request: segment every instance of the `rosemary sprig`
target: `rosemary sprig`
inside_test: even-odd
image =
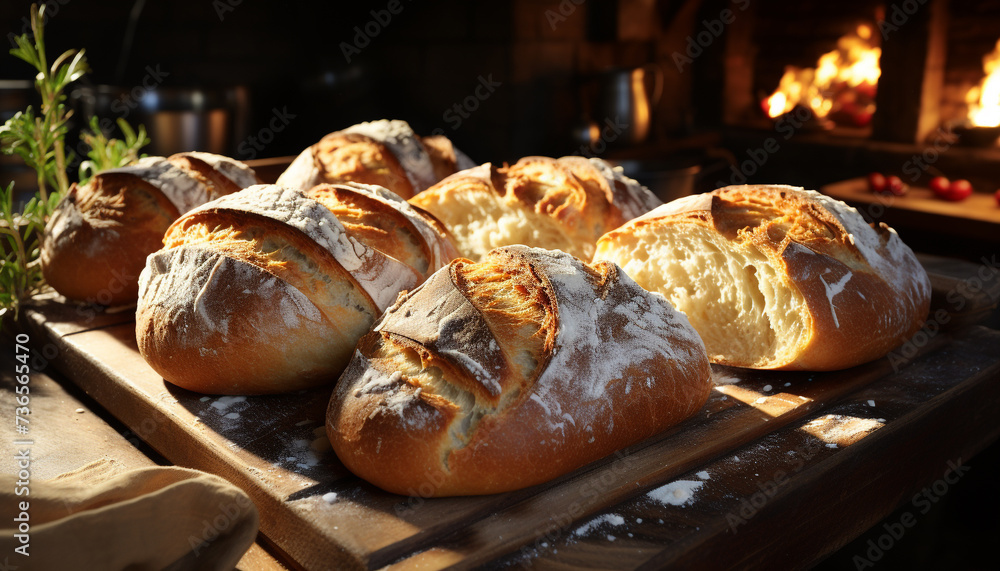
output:
[[[69,189],[67,166],[73,158],[72,152],[68,157],[64,142],[72,112],[65,105],[67,87],[90,70],[83,51],[69,50],[63,53],[49,65],[45,52],[44,17],[46,7],[32,4],[30,17],[32,36],[25,34],[15,38],[16,47],[9,52],[36,69],[35,86],[41,97],[40,115],[30,107],[16,114],[0,127],[0,152],[18,155],[36,172],[38,191],[24,206],[20,213],[15,212],[13,182],[0,190],[0,290],[0,316],[12,311],[16,320],[23,299],[40,292],[45,286],[39,257],[45,224],[61,198]],[[80,175],[87,180],[101,170],[125,165],[137,158],[139,149],[150,142],[142,126],[137,133],[123,120],[118,121],[126,140],[108,139],[101,131],[95,118],[90,122],[92,133],[83,133],[83,139],[91,148],[88,154],[90,160],[81,165]]]
[[[40,292],[45,286],[39,258],[42,236],[48,214],[52,211],[60,198],[59,194],[55,193],[43,200],[40,195],[31,198],[18,215],[14,210],[14,186],[12,181],[6,188],[0,187],[0,237],[2,237],[2,263],[0,269],[0,306],[3,312],[12,311],[16,320],[22,299]]]
[[[33,39],[26,34],[14,38],[18,47],[10,50],[11,54],[33,66],[37,71],[35,86],[41,97],[41,116],[35,115],[31,107],[9,119],[0,130],[0,147],[7,154],[19,154],[36,172],[41,203],[48,204],[48,187],[61,194],[68,190],[69,183],[66,171],[67,160],[64,144],[68,121],[73,112],[64,105],[66,87],[89,71],[84,51],[68,50],[62,54],[49,66],[46,58],[44,36],[44,20],[45,6],[32,5],[30,18]]]
[[[125,166],[144,156],[139,154],[139,150],[150,143],[143,125],[138,126],[138,134],[122,117],[116,121],[126,139],[108,138],[103,132],[99,125],[97,117],[92,117],[90,123],[90,132],[83,132],[81,136],[90,149],[87,154],[88,160],[83,161],[79,168],[79,184],[82,185],[89,181],[95,174],[104,170]]]

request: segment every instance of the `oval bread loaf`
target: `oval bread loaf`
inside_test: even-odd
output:
[[[130,166],[102,171],[83,186],[73,185],[51,216],[47,224],[41,250],[41,264],[47,283],[69,299],[107,305],[134,303],[137,297],[138,277],[148,255],[161,247],[164,232],[176,218],[201,204],[259,182],[253,170],[238,161],[207,153],[194,152],[177,154],[170,157],[147,157]]]
[[[436,221],[383,188],[353,184],[317,186],[310,194],[274,185],[254,186],[199,207],[173,223],[164,237],[164,248],[150,256],[141,276],[136,331],[139,350],[152,368],[173,384],[195,391],[214,394],[256,394],[285,392],[333,381],[346,364],[357,341],[402,290],[413,288],[457,255],[447,236],[439,231]]]
[[[645,291],[611,263],[588,265],[563,252],[512,246],[491,251],[481,263],[458,259],[399,300],[360,341],[352,359],[335,388],[327,414],[327,433],[339,458],[353,473],[390,492],[439,496],[485,494],[507,491],[544,482],[648,437],[694,414],[706,402],[710,389],[710,370],[703,344],[682,314],[674,310],[662,296]]]
[[[608,231],[660,205],[660,201],[647,189],[600,159],[525,157],[512,166],[495,167],[489,163],[451,176],[409,200],[435,215],[451,230],[463,255],[476,261],[493,248],[516,244],[564,251],[584,259],[591,259],[598,238]]]
[[[343,130],[328,134],[317,143],[304,150],[277,180],[278,185],[307,189],[319,184],[351,181],[382,186],[405,198],[409,198],[456,171],[470,168],[475,165],[444,136],[418,137],[404,120],[380,120],[355,125]]]
[[[713,362],[740,367],[799,370],[830,370],[850,367],[881,357],[918,330],[929,313],[930,280],[912,252],[887,225],[869,226],[855,209],[819,193],[788,186],[733,186],[673,201],[600,238],[594,259],[617,263],[644,288],[663,294],[675,307],[686,314],[703,339]]]

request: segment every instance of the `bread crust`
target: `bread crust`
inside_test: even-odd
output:
[[[385,190],[353,184],[329,187],[322,203],[300,191],[272,185],[256,185],[203,205],[174,222],[164,236],[164,249],[150,256],[140,280],[140,299],[137,309],[137,340],[140,353],[165,380],[191,390],[215,394],[261,394],[285,392],[332,382],[344,368],[358,339],[370,328],[376,317],[396,299],[398,292],[418,286],[427,275],[449,261],[454,248],[401,199]],[[366,215],[410,229],[409,239],[418,243],[416,249],[427,254],[422,267],[411,267],[406,256],[393,257],[393,237],[365,225]],[[361,205],[372,209],[345,226],[330,208],[341,204],[354,209]],[[443,243],[419,244],[421,240]]]
[[[429,211],[445,223],[456,237],[463,255],[478,260],[491,248],[520,243],[535,247],[563,250],[580,258],[588,259],[592,256],[595,242],[603,234],[662,204],[650,191],[601,160],[578,157],[553,158],[532,156],[523,158],[513,165],[496,166],[488,163],[453,175],[411,199],[411,203]],[[462,203],[477,196],[493,204],[494,216],[507,216],[504,222],[484,217]]]
[[[297,390],[329,382],[346,363],[351,353],[340,342],[342,332],[300,291],[257,266],[216,251],[194,246],[182,246],[152,254],[143,276],[143,293],[136,316],[136,336],[140,352],[153,369],[174,385],[201,393],[234,395],[265,394]],[[188,295],[194,287],[212,292],[191,300]]]
[[[785,370],[834,370],[854,366],[883,356],[921,328],[928,312],[930,301],[930,282],[925,270],[895,232],[884,224],[869,226],[853,208],[815,192],[783,185],[745,185],[721,188],[708,194],[686,197],[663,206],[600,238],[595,258],[626,264],[624,244],[638,234],[667,236],[690,225],[706,228],[732,243],[751,244],[777,268],[781,284],[803,296],[806,308],[800,323],[807,333],[783,358],[767,362],[743,362],[720,355],[715,361],[726,365]]]
[[[163,235],[173,220],[191,209],[256,177],[252,170],[234,160],[206,153],[184,153],[165,159],[161,157],[147,157],[130,166],[101,171],[85,186],[74,185],[56,208],[47,224],[41,251],[41,264],[46,281],[61,294],[72,300],[111,305],[133,304],[137,298],[139,274],[145,265],[146,256],[160,248]]]
[[[213,200],[262,182],[257,176],[255,171],[241,162],[224,156],[202,152],[186,152],[172,155],[166,160],[190,173],[197,173],[207,188],[208,200]]]
[[[158,249],[164,232],[179,214],[175,205],[155,187],[138,177],[125,173],[109,173],[95,177],[85,188],[74,184],[55,209],[47,223],[40,256],[43,273],[47,283],[68,299],[112,306],[133,303],[137,299],[138,279],[148,254]]]
[[[350,363],[336,386],[327,414],[327,431],[337,455],[353,473],[393,493],[439,496],[499,493],[544,482],[654,434],[694,414],[708,400],[710,371],[704,347],[686,319],[660,296],[644,291],[613,264],[588,265],[562,252],[514,246],[493,250],[480,265],[459,259],[401,298],[359,343]],[[495,297],[506,297],[505,319],[494,313]],[[485,289],[481,280],[510,275]]]
[[[320,141],[304,150],[278,179],[279,185],[308,190],[319,184],[354,182],[385,187],[403,198],[410,198],[467,163],[468,159],[444,136],[418,137],[406,122],[397,120],[381,120],[358,124],[326,135]]]

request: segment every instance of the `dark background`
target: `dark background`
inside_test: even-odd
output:
[[[581,151],[574,132],[586,118],[601,123],[606,116],[598,107],[598,80],[610,71],[650,65],[664,73],[663,94],[653,109],[653,129],[645,144],[633,148],[611,145],[608,153],[642,156],[669,153],[688,146],[718,146],[737,163],[775,129],[760,110],[759,101],[775,88],[786,65],[814,66],[819,55],[834,48],[840,35],[887,12],[889,2],[862,0],[781,2],[777,0],[506,0],[483,2],[398,0],[399,14],[388,14],[389,0],[362,2],[266,2],[250,0],[49,0],[47,33],[50,57],[68,48],[85,48],[93,71],[79,87],[116,86],[124,93],[142,94],[151,69],[168,73],[151,97],[130,98],[126,120],[154,128],[144,109],[157,104],[168,108],[171,93],[194,88],[202,90],[202,108],[227,111],[225,153],[239,159],[294,155],[327,133],[361,121],[383,118],[406,119],[422,135],[439,129],[476,161],[512,161],[529,154],[562,155]],[[948,2],[948,25],[942,109],[952,114],[966,89],[982,76],[981,59],[1000,37],[1000,0]],[[750,182],[782,182],[814,188],[884,167],[850,143],[779,153],[750,177]],[[674,55],[685,53],[689,40],[727,8],[737,13],[737,21],[681,70]],[[29,0],[7,0],[0,5],[0,31],[5,36],[25,30]],[[31,79],[32,69],[13,57],[0,57],[0,79]],[[246,144],[270,124],[276,110],[294,116],[280,131],[266,135],[267,145]],[[737,33],[753,35],[746,53],[725,53]],[[24,106],[9,93],[0,98],[0,117]],[[733,66],[753,71],[742,85],[730,84]],[[484,100],[473,97],[485,79],[499,84]],[[475,106],[458,122],[453,108],[466,102]],[[343,51],[344,42],[362,47],[348,58]],[[371,12],[391,17],[383,26]],[[869,133],[850,133],[863,143]],[[357,29],[376,32],[360,38]],[[734,98],[744,105],[733,113]],[[120,112],[102,112],[112,118],[124,115]]]

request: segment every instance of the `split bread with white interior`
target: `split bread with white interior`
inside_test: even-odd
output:
[[[663,294],[678,309],[685,313],[704,341],[712,362],[739,367],[794,370],[833,370],[847,368],[882,357],[920,329],[929,311],[931,289],[928,275],[913,253],[885,223],[873,227],[852,207],[816,192],[787,185],[729,186],[706,194],[689,196],[667,204],[601,237],[594,259],[614,262],[646,289]]]
[[[452,233],[462,254],[470,259],[479,260],[493,248],[517,244],[548,249],[562,250],[582,259],[591,259],[598,237],[663,203],[649,190],[601,159],[577,157],[525,157],[512,166],[496,166],[489,163],[452,175],[409,201],[430,212],[444,223]]]
[[[223,156],[199,152],[178,153],[169,157],[146,157],[129,166],[101,171],[84,185],[73,185],[57,206],[46,225],[40,254],[42,269],[47,283],[68,299],[106,305],[132,304],[137,300],[138,277],[148,255],[161,247],[164,233],[174,220],[197,206],[260,182],[254,171],[241,162]]]
[[[451,174],[476,165],[443,135],[417,136],[408,123],[400,120],[379,120],[358,124],[329,134],[300,153],[278,179],[277,184],[289,187],[307,189],[325,183],[357,182],[385,187],[404,198],[411,197]]]
[[[136,314],[136,339],[141,356],[167,381],[190,390],[212,394],[258,394],[286,392],[332,382],[348,362],[356,342],[403,290],[411,289],[458,255],[440,223],[382,187],[352,184],[323,185],[306,192],[273,185],[254,186],[199,207],[173,223],[163,238],[164,248],[150,256],[140,278],[140,297]]]
[[[711,387],[709,362],[701,340],[685,318],[661,296],[642,289],[612,263],[587,264],[563,252],[513,246],[492,250],[479,264],[460,258],[431,276],[422,286],[402,296],[359,342],[353,358],[336,385],[327,414],[327,433],[339,458],[353,473],[387,491],[404,494],[420,489],[422,495],[443,496],[499,493],[545,482],[655,434],[695,414],[706,403]]]

